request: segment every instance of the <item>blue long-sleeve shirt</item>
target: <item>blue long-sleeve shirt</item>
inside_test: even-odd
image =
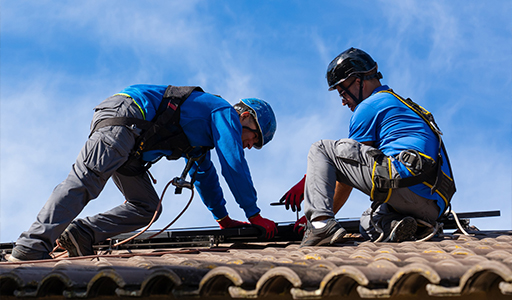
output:
[[[180,124],[192,146],[202,146],[215,148],[222,168],[222,173],[236,201],[248,217],[261,212],[256,203],[257,197],[251,177],[249,168],[245,159],[241,137],[242,133],[242,128],[238,114],[228,102],[221,98],[208,93],[194,91],[181,106],[180,115]],[[208,152],[204,160],[198,168],[195,185],[204,203],[216,219],[224,218],[228,213],[225,207],[225,201],[216,170],[210,158],[210,152]],[[153,120],[167,86],[157,85],[132,85],[119,93],[131,96],[141,110],[146,120]],[[143,153],[143,159],[147,161],[153,161],[165,155],[169,155],[171,151],[162,151],[156,150]],[[189,173],[191,174],[197,169],[196,164]]]

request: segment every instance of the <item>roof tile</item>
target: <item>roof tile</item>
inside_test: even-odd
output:
[[[348,241],[339,247],[299,247],[298,243],[266,243],[227,244],[217,248],[207,248],[168,250],[132,250],[131,254],[123,250],[114,251],[113,255],[73,259],[59,259],[18,264],[0,263],[0,295],[22,298],[56,296],[71,298],[93,298],[106,296],[145,297],[164,295],[180,298],[187,297],[221,297],[244,298],[263,297],[305,299],[346,296],[358,298],[403,297],[422,295],[426,297],[481,295],[487,294],[503,297],[512,295],[512,239],[509,235],[464,237],[453,235],[426,242],[380,243]]]

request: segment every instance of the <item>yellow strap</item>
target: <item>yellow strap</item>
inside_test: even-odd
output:
[[[390,90],[383,90],[383,91],[376,92],[378,93],[385,92],[393,95],[405,105],[418,114],[431,128],[434,132],[434,133],[438,131],[434,128],[433,128],[429,121],[420,113],[419,113],[412,107],[399,96]],[[444,201],[446,206],[450,205],[448,200],[447,200],[445,196],[440,193],[437,189],[436,192]],[[433,161],[436,161],[427,155],[420,152],[419,151],[420,155],[421,155]],[[418,104],[417,104],[423,111],[430,115],[432,114]],[[452,181],[454,180],[443,171],[442,172],[445,176],[447,178]],[[427,182],[423,182],[423,184],[432,189],[432,185],[428,184]],[[415,174],[408,168],[407,168],[411,173],[414,177]]]
[[[374,183],[375,171],[377,165],[377,161],[375,161],[373,165],[372,174],[372,183],[371,196],[370,194],[372,201],[374,198],[374,193],[376,188]],[[392,176],[391,165],[391,161],[390,157],[387,157],[388,161],[388,168],[389,174],[389,178],[390,180]],[[392,189],[390,188],[389,187],[387,196],[384,202],[385,204],[390,198],[392,193]]]
[[[142,114],[144,120],[146,120],[146,117],[144,111],[135,100],[134,98],[129,95],[125,93],[118,93],[113,96],[118,95],[119,95],[131,98],[133,101],[137,106]]]
[[[375,180],[374,182],[375,171],[377,163],[376,160],[373,165],[372,174],[372,186],[371,195],[371,199],[374,199],[375,183],[374,184]]]
[[[430,124],[429,120],[425,118],[422,114],[418,112],[411,106],[406,102],[399,96],[392,91],[390,90],[383,90],[376,93],[388,93],[393,95],[405,105],[418,114],[431,128],[434,132],[434,133],[438,131],[437,130],[436,128],[433,128],[432,124]],[[431,115],[431,113],[418,104],[416,103],[426,114]]]
[[[387,157],[388,161],[389,178],[390,180],[392,177],[392,170],[391,161],[390,157]],[[389,200],[392,192],[392,191],[391,187],[388,191],[388,194],[385,201],[383,202],[385,203]]]

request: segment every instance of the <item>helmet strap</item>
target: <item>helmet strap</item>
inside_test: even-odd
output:
[[[357,77],[361,80],[360,81],[359,96],[356,101],[356,97],[353,97],[353,96],[350,92],[346,91],[352,98],[356,103],[358,105],[364,100],[363,97],[363,81],[365,80],[369,80],[374,78],[381,79],[383,78],[382,74],[379,72],[376,73],[371,75],[361,76]]]
[[[363,77],[360,77],[360,82],[359,95],[358,100],[355,100],[357,103],[358,106],[364,99],[363,98],[363,81],[364,81]]]
[[[338,85],[344,92],[345,93],[351,97],[356,103],[358,105],[364,100],[362,95],[363,83],[363,78],[362,76],[360,77],[356,77],[360,79],[360,83],[359,96],[357,97],[341,84]]]

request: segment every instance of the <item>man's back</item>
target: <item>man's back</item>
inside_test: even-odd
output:
[[[404,150],[413,149],[434,158],[436,158],[439,147],[438,139],[425,121],[393,95],[385,92],[389,88],[386,86],[381,86],[374,94],[366,99],[357,106],[351,119],[349,137],[359,142],[373,141],[375,147],[382,151],[385,155],[394,156]]]

